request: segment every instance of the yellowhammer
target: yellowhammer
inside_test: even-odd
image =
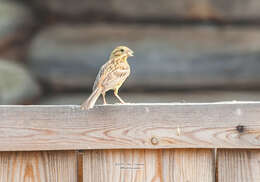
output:
[[[82,109],[88,109],[93,108],[94,105],[101,93],[103,97],[104,104],[106,104],[106,102],[105,95],[108,90],[114,90],[114,95],[119,99],[121,103],[125,103],[120,97],[118,94],[119,89],[126,79],[130,74],[130,67],[127,61],[128,56],[133,56],[133,51],[127,47],[123,46],[119,46],[113,50],[107,63],[104,64],[99,71],[99,72],[94,83],[93,90],[92,94],[89,97],[81,106]]]

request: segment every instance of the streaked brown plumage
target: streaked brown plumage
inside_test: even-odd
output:
[[[127,61],[128,56],[133,56],[133,51],[127,47],[123,46],[119,46],[113,50],[107,63],[104,64],[99,71],[99,72],[94,83],[93,90],[92,94],[90,96],[81,106],[82,109],[88,109],[93,108],[95,103],[100,95],[101,93],[103,97],[104,104],[106,104],[106,102],[105,95],[108,90],[114,90],[114,95],[119,99],[121,103],[125,103],[120,97],[118,94],[119,89],[126,79],[130,74],[130,67]]]

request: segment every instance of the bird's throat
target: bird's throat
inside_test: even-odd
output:
[[[128,56],[119,56],[118,58],[114,59],[115,62],[120,63],[127,63],[128,64],[127,60]]]
[[[122,62],[127,62],[127,58],[129,57],[125,56],[122,58]]]

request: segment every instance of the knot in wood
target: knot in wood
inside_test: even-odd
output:
[[[244,127],[243,125],[238,125],[237,127],[236,125],[236,129],[239,133],[243,133],[245,128]]]
[[[159,143],[159,139],[157,137],[153,137],[151,138],[151,142],[153,145],[157,145]]]

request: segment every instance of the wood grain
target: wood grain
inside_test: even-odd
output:
[[[214,181],[215,176],[214,171],[215,170],[214,163],[214,157],[213,152],[212,150],[198,149],[187,149],[171,150],[167,149],[169,150],[162,150],[163,160],[163,168],[165,180],[163,181],[174,182],[182,181],[189,182],[209,182]]]
[[[88,111],[80,110],[79,106],[0,106],[0,151],[64,150],[91,149],[136,149],[141,148],[145,149],[168,148],[260,148],[260,103],[248,102],[244,103],[230,102],[231,103],[169,104],[140,104],[99,106]],[[239,125],[243,126],[243,130],[239,132],[236,127]],[[152,138],[156,139],[156,143],[151,142]]]
[[[234,182],[232,181],[239,182],[259,182],[260,180],[260,151],[258,150],[230,150],[220,149],[218,153],[218,178],[220,182]]]
[[[77,174],[76,157],[75,152],[51,151],[53,152],[0,152],[0,181],[3,182],[77,182]]]
[[[175,149],[153,150],[102,150],[86,151],[83,156],[83,166],[84,182],[160,182],[165,182],[163,181],[171,182],[182,181],[189,182],[187,181],[198,182],[210,182],[214,180],[213,159],[212,151],[208,149]]]

